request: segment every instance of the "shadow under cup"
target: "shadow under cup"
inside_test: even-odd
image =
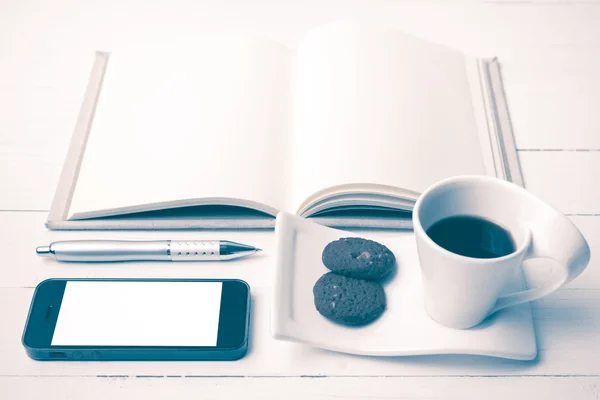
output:
[[[431,317],[438,322],[449,327],[460,329],[470,328],[480,323],[491,313],[500,294],[523,260],[531,244],[531,236],[528,221],[535,212],[535,203],[513,185],[493,178],[464,177],[443,181],[427,190],[418,201],[413,216],[417,246],[421,267],[425,305]],[[507,231],[512,238],[515,250],[510,254],[494,258],[476,258],[460,255],[445,249],[432,240],[426,232],[435,223],[444,219],[456,216],[468,216],[481,218],[495,223]]]

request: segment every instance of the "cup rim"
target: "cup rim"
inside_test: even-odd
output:
[[[486,265],[509,260],[519,257],[530,247],[532,238],[531,231],[525,226],[525,240],[511,253],[500,257],[490,258],[480,258],[465,256],[452,252],[442,247],[432,240],[422,227],[419,216],[420,209],[424,198],[432,192],[444,186],[457,182],[474,181],[485,182],[502,185],[513,190],[519,189],[529,195],[532,195],[523,188],[512,183],[498,178],[486,176],[474,175],[463,175],[447,178],[439,181],[427,188],[418,198],[413,209],[413,228],[416,234],[418,233],[428,245],[432,246],[442,252],[443,254],[458,260],[473,262]]]

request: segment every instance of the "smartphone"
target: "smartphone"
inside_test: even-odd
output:
[[[35,290],[22,339],[27,354],[34,360],[108,360],[236,360],[242,358],[247,351],[248,341],[250,303],[250,288],[244,281],[231,279],[216,280],[212,279],[49,279],[40,283]]]

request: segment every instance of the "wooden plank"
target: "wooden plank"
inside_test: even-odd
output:
[[[514,92],[507,89],[507,100],[517,148],[522,149],[600,149],[600,120],[594,117],[596,110],[600,109],[600,97],[597,92],[545,93]]]
[[[487,4],[492,4],[512,6],[524,4],[531,5],[533,4],[538,5],[567,5],[574,6],[596,4],[600,1],[597,0],[477,0]]]
[[[534,319],[538,343],[538,358],[532,361],[519,361],[473,356],[434,356],[382,358],[353,356],[326,351],[288,342],[273,340],[269,331],[270,299],[271,286],[267,267],[260,272],[248,270],[245,274],[224,272],[220,276],[234,276],[243,278],[251,285],[253,295],[250,348],[249,353],[244,359],[232,363],[214,362],[193,363],[187,362],[155,363],[141,362],[116,363],[96,362],[36,362],[27,357],[21,345],[20,340],[33,291],[29,288],[0,288],[0,317],[3,322],[3,328],[0,332],[0,349],[4,361],[0,365],[0,375],[15,376],[95,376],[99,375],[190,376],[415,376],[509,376],[568,375],[600,375],[600,364],[596,361],[600,350],[597,334],[600,323],[600,289],[562,289],[534,305]]]
[[[273,258],[275,251],[272,231],[221,231],[217,232],[197,231],[49,231],[42,227],[47,213],[9,212],[0,212],[0,242],[6,250],[0,272],[0,286],[5,288],[24,287],[32,288],[45,279],[52,277],[189,277],[242,277],[267,276],[273,267]],[[61,263],[39,257],[35,253],[35,247],[59,240],[92,239],[142,239],[204,239],[225,238],[254,245],[264,249],[264,254],[232,263],[218,264],[154,263],[142,262],[107,264],[77,264]],[[600,217],[570,217],[587,239],[593,255],[600,253]],[[570,289],[600,289],[600,271],[598,258],[593,256],[590,266],[581,276],[569,284]],[[400,233],[380,232],[368,232],[377,237],[394,236]],[[544,270],[536,274],[534,269],[532,277],[539,276],[541,281],[546,276]]]
[[[524,4],[549,5],[568,5],[575,6],[584,5],[595,4],[599,2],[599,0],[478,0],[484,3],[489,4],[508,5],[512,6]]]
[[[600,50],[599,46],[562,45],[516,46],[507,47],[500,46],[490,49],[490,54],[498,57],[501,63],[503,80],[516,140],[517,147],[521,149],[600,149],[600,137],[597,133],[600,126],[594,116],[599,100],[600,82],[595,78],[596,72],[600,67]]]
[[[504,67],[507,60],[510,68],[501,68],[505,85],[510,85],[510,90],[533,93],[555,93],[559,92],[570,93],[585,92],[592,93],[600,84],[594,77],[600,60],[599,45],[586,45],[572,44],[556,45],[546,44],[530,45],[514,44],[510,46],[496,45],[491,43],[479,50],[481,56],[497,56]]]
[[[274,250],[273,231],[220,231],[216,232],[202,231],[67,231],[54,232],[46,230],[43,226],[47,213],[7,212],[0,212],[0,241],[7,240],[3,244],[3,248],[12,249],[5,254],[11,260],[4,262],[0,268],[0,287],[34,287],[42,280],[52,277],[178,277],[184,278],[201,277],[228,277],[267,276],[272,267]],[[35,252],[35,247],[59,240],[92,239],[141,240],[178,239],[219,239],[221,238],[253,245],[263,249],[264,253],[242,260],[225,263],[164,263],[158,262],[108,263],[92,264],[70,263],[60,263],[53,260],[39,257]]]
[[[56,162],[56,156],[45,154],[35,154],[30,156],[12,154],[1,156],[0,163],[0,180],[5,187],[10,187],[12,190],[3,190],[0,196],[1,208],[7,210],[48,210],[50,206],[62,166]]]
[[[492,54],[498,57],[501,63],[503,80],[517,147],[521,149],[600,149],[600,137],[597,133],[600,125],[595,117],[595,111],[600,105],[600,82],[595,78],[596,72],[600,67],[600,48],[596,46],[562,45],[549,45],[547,46],[527,46],[497,47]]]
[[[54,375],[58,373],[69,375],[205,375],[359,375],[367,371],[373,375],[554,375],[599,373],[594,358],[600,350],[596,337],[600,319],[600,281],[595,264],[578,279],[571,283],[568,290],[559,291],[551,297],[536,303],[534,310],[540,353],[535,362],[519,362],[478,357],[419,357],[378,360],[371,358],[340,355],[293,344],[271,340],[268,327],[274,247],[272,232],[219,232],[230,239],[250,243],[265,249],[265,255],[234,263],[220,264],[177,264],[155,263],[103,264],[65,264],[39,258],[34,252],[34,247],[54,240],[85,239],[108,237],[106,232],[51,232],[40,228],[45,217],[45,213],[27,213],[5,212],[0,214],[0,223],[4,228],[0,239],[8,250],[0,272],[0,309],[6,314],[0,315],[4,328],[0,334],[0,352],[12,362],[0,367],[0,375]],[[235,277],[245,279],[252,287],[254,301],[252,349],[248,358],[238,363],[203,364],[199,369],[196,363],[103,363],[65,364],[58,372],[52,364],[33,362],[26,357],[19,341],[33,288],[38,282],[49,277]],[[149,238],[191,238],[198,239],[214,237],[214,232],[110,232],[110,237],[118,239]],[[599,246],[600,230],[595,217],[574,217],[573,219],[590,241],[593,253]]]
[[[53,86],[28,86],[0,85],[0,109],[7,111],[0,114],[0,130],[2,137],[0,148],[0,180],[8,190],[4,190],[0,198],[1,207],[5,209],[32,210],[47,210],[50,206],[66,154],[75,122],[83,96],[84,84],[71,89],[64,88],[60,89]]]
[[[73,12],[74,5],[68,0],[55,1],[51,7],[39,0],[14,3],[4,14],[5,23],[1,24],[3,37],[19,37],[27,46],[7,45],[10,53],[37,49],[113,49],[120,46],[130,46],[135,43],[167,43],[173,38],[186,39],[201,31],[213,29],[242,31],[279,38],[288,43],[302,35],[307,29],[333,19],[351,18],[399,27],[410,33],[451,45],[461,46],[491,42],[497,43],[544,44],[600,44],[598,21],[600,10],[596,4],[580,4],[576,7],[566,4],[475,4],[471,3],[449,4],[434,2],[343,1],[345,0],[279,2],[275,0],[263,1],[260,6],[239,0],[199,3],[181,0],[173,2],[164,0],[148,4],[140,0],[124,3],[116,1],[103,2],[102,7],[92,5],[80,6]],[[110,24],[97,23],[109,20]]]
[[[48,398],[68,398],[94,400],[103,400],[107,398],[131,398],[158,399],[172,398],[182,396],[203,399],[239,398],[242,393],[244,399],[333,399],[429,399],[495,400],[543,398],[548,400],[561,399],[596,400],[600,394],[600,377],[535,377],[521,378],[516,382],[509,378],[364,378],[263,378],[259,379],[247,378],[198,379],[177,377],[167,378],[135,378],[131,377],[111,378],[60,378],[0,377],[0,386],[16,400]]]
[[[0,351],[12,360],[10,370],[25,374],[54,374],[53,367],[27,359],[18,341],[23,325],[33,287],[42,280],[51,277],[186,277],[242,278],[251,284],[254,298],[254,349],[241,367],[237,364],[221,364],[205,369],[188,368],[189,364],[167,364],[165,369],[138,363],[132,366],[104,369],[105,364],[81,364],[79,369],[68,364],[68,374],[95,374],[200,375],[207,374],[230,375],[284,375],[361,374],[361,368],[375,375],[414,374],[418,375],[441,374],[565,374],[569,373],[586,374],[590,373],[586,357],[598,350],[594,334],[600,323],[600,290],[586,290],[600,287],[600,274],[595,262],[582,276],[568,286],[573,290],[564,290],[555,294],[552,298],[538,302],[534,310],[540,353],[538,362],[526,363],[470,357],[433,357],[396,359],[397,365],[388,360],[377,362],[373,359],[341,356],[292,344],[271,341],[268,328],[274,246],[271,232],[229,232],[222,234],[231,239],[254,244],[265,249],[264,256],[250,258],[242,262],[222,264],[171,264],[161,263],[95,264],[65,264],[39,258],[33,251],[35,246],[54,240],[106,238],[107,232],[50,232],[39,228],[44,220],[44,213],[6,213],[0,213],[0,224],[6,228],[0,240],[10,249],[0,271],[0,283],[5,289],[0,290],[0,304],[7,304],[1,308],[13,310],[8,318],[0,317],[6,324],[6,336],[0,339]],[[213,232],[179,232],[110,232],[110,238],[122,239],[166,237],[204,239],[215,237]],[[589,239],[594,253],[600,246],[600,230],[595,217],[573,217],[575,222]],[[565,362],[572,357],[583,357],[576,363]],[[11,372],[0,367],[0,374]],[[28,287],[28,289],[9,289],[15,287]]]
[[[519,157],[523,172],[526,188],[561,211],[568,214],[600,214],[600,189],[597,183],[600,170],[600,151],[519,151]]]
[[[593,27],[596,13],[600,10],[595,4],[572,7],[566,4],[516,4],[512,6],[501,4],[458,5],[454,4],[411,4],[406,6],[389,7],[387,17],[380,16],[379,19],[393,20],[396,26],[400,26],[409,33],[453,46],[478,48],[482,43],[531,45],[544,44],[598,44],[597,39],[586,38],[587,34],[596,35],[598,28]],[[450,24],[465,28],[460,30],[448,28]],[[477,36],[471,33],[477,31]]]

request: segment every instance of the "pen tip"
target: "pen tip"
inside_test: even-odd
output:
[[[261,252],[264,251],[260,248],[255,248],[255,251],[257,252]]]

